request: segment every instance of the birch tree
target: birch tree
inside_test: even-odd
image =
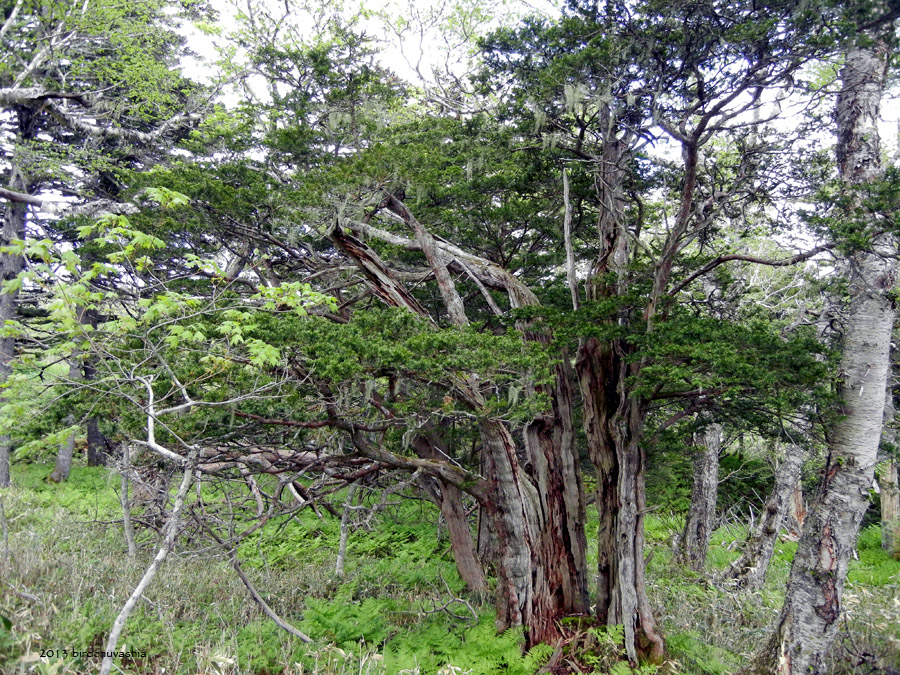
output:
[[[844,326],[839,390],[841,418],[834,424],[823,474],[815,499],[811,502],[791,570],[783,610],[771,638],[745,673],[825,673],[825,656],[836,634],[842,610],[841,600],[849,563],[872,483],[883,422],[891,337],[895,312],[893,291],[896,283],[897,242],[894,233],[884,232],[876,214],[863,207],[863,194],[883,177],[878,124],[889,59],[893,49],[893,35],[883,30],[861,33],[847,53],[841,72],[841,90],[836,103],[837,139],[837,162],[845,198],[843,219],[860,227],[870,238],[846,257],[849,306]]]

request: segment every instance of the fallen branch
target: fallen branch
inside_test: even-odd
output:
[[[237,561],[236,551],[232,551],[232,565],[235,571],[250,593],[254,600],[268,617],[280,628],[293,635],[306,644],[312,644],[313,640],[290,624],[281,619],[268,605],[255,589],[250,581],[241,569]]]
[[[204,524],[202,524],[205,531],[218,543],[229,552],[229,554],[233,568],[251,595],[254,601],[259,605],[262,610],[278,627],[293,635],[306,644],[312,644],[314,641],[308,636],[290,624],[286,622],[278,616],[258,593],[252,583],[240,567],[237,558],[237,547],[229,548],[221,538],[210,528]]]

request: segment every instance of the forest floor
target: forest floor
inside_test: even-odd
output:
[[[323,511],[321,518],[311,510],[269,524],[241,545],[240,559],[245,572],[275,612],[317,641],[309,647],[277,627],[256,605],[220,550],[192,526],[145,594],[127,624],[118,648],[138,655],[118,663],[119,672],[139,674],[240,674],[472,675],[497,673],[531,675],[549,656],[553,648],[539,646],[523,656],[518,634],[495,635],[490,601],[464,594],[434,507],[425,501],[398,499],[370,520],[370,528],[358,527],[350,532],[344,576],[334,575],[341,523]],[[156,534],[148,529],[139,530],[140,553],[135,561],[126,557],[118,495],[119,476],[109,470],[74,467],[69,482],[57,485],[45,481],[53,466],[41,464],[13,465],[14,488],[0,492],[0,673],[56,675],[97,673],[99,661],[85,653],[102,647],[109,628],[155,552]],[[682,525],[678,516],[647,518],[649,593],[667,639],[670,660],[660,668],[644,668],[640,672],[715,674],[734,672],[765,637],[778,613],[795,542],[780,541],[762,593],[737,593],[714,583],[715,574],[733,560],[746,529],[738,525],[718,529],[710,549],[707,574],[695,574],[672,562],[671,541]],[[900,667],[900,563],[880,550],[880,529],[871,525],[860,534],[858,560],[853,561],[844,597],[846,614],[832,660],[832,673],[877,673]],[[620,654],[614,631],[591,631],[592,654],[585,660],[599,673],[633,671],[615,663]]]

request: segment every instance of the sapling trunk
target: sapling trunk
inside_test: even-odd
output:
[[[57,483],[68,480],[70,473],[73,459],[75,443],[75,436],[72,432],[60,445],[57,456],[54,469],[47,480]],[[70,425],[74,422],[74,416],[70,415],[66,418],[65,422]],[[72,366],[70,373],[75,369]]]
[[[353,508],[352,505],[358,486],[354,482],[348,489],[347,497],[344,506],[341,518],[340,531],[339,546],[335,568],[335,576],[340,577],[344,576],[344,570],[347,544],[350,526],[350,519]]]
[[[129,495],[130,485],[130,481],[129,474],[131,469],[130,458],[130,444],[126,441],[123,445],[122,462],[120,477],[121,481],[120,492],[120,499],[123,515],[123,527],[127,550],[128,557],[133,559],[136,555],[137,551],[133,526],[131,518],[131,500]]]

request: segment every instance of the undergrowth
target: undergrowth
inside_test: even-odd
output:
[[[317,640],[308,647],[280,629],[261,612],[220,551],[199,537],[184,540],[147,591],[129,621],[119,647],[138,653],[118,665],[125,674],[157,674],[424,675],[533,674],[554,655],[554,647],[540,646],[523,655],[521,632],[496,635],[492,608],[482,599],[465,595],[434,508],[420,501],[399,500],[368,523],[350,532],[344,576],[334,576],[341,525],[329,513],[310,510],[272,521],[242,544],[238,557],[249,578],[277,614]],[[137,561],[127,559],[118,503],[118,476],[106,470],[75,466],[68,483],[56,485],[43,480],[52,467],[40,464],[15,464],[15,488],[1,492],[8,533],[8,550],[0,550],[0,674],[17,675],[29,673],[83,674],[96,672],[99,660],[72,654],[102,647],[112,621],[153,556],[158,534],[145,529]],[[746,528],[737,524],[717,531],[710,546],[708,572],[699,575],[673,563],[671,543],[684,521],[658,512],[647,519],[648,591],[667,641],[670,659],[660,670],[645,667],[641,673],[721,675],[735,671],[764,640],[781,605],[795,542],[779,541],[764,589],[756,593],[724,591],[713,582],[714,573],[735,558]],[[831,663],[834,675],[854,672],[854,663],[874,667],[900,660],[900,564],[881,551],[879,528],[871,526],[859,536],[859,561],[853,561],[845,593],[847,614]],[[633,672],[622,664],[614,630],[585,626],[562,652],[589,672],[623,674]],[[221,495],[212,488],[202,498],[214,507]],[[589,542],[597,535],[595,519],[587,527]]]

